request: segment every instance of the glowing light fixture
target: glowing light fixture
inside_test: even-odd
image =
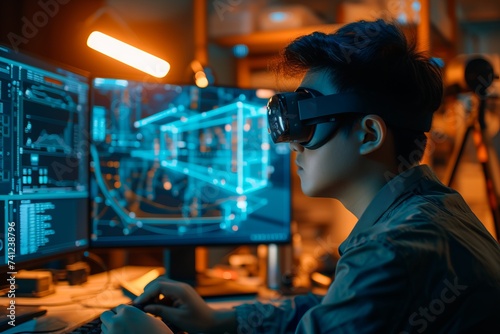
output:
[[[202,88],[206,88],[209,84],[209,82],[204,71],[199,71],[195,73],[195,83],[198,87]]]
[[[194,74],[194,81],[196,85],[200,88],[205,88],[214,82],[214,78],[212,72],[210,68],[202,65],[200,61],[196,60],[193,60],[190,65],[191,69]]]
[[[87,40],[87,45],[91,48],[108,56],[146,73],[158,78],[166,76],[170,69],[170,64],[164,60],[139,49],[103,33],[94,30],[89,36]]]

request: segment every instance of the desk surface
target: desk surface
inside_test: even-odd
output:
[[[107,273],[92,275],[85,284],[78,286],[73,286],[58,284],[55,293],[41,298],[35,298],[15,297],[15,305],[37,305],[47,309],[46,315],[22,324],[17,325],[3,333],[10,334],[25,331],[38,331],[55,330],[50,333],[64,333],[88,321],[97,317],[104,311],[124,303],[129,303],[130,299],[123,294],[121,288],[122,283],[132,281],[151,271],[152,267],[142,267],[129,266],[113,270]],[[254,301],[256,297],[233,297],[210,301],[211,308],[228,308],[246,302]],[[3,296],[0,300],[0,305],[8,305],[12,300]]]

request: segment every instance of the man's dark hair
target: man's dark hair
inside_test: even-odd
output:
[[[409,118],[423,117],[437,110],[441,103],[443,92],[442,76],[439,66],[423,53],[417,52],[415,39],[407,39],[404,33],[397,25],[381,20],[371,22],[360,21],[348,24],[330,34],[318,32],[297,38],[284,49],[274,67],[278,74],[288,77],[295,77],[309,71],[319,71],[328,73],[332,83],[340,92],[372,92],[378,95],[390,98],[392,104],[399,106],[398,112],[407,113]],[[425,133],[401,128],[396,124],[384,119],[395,135],[395,148],[397,157],[413,163],[421,160],[426,141]]]

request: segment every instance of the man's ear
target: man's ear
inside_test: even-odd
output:
[[[382,145],[386,139],[387,135],[387,127],[383,119],[380,116],[371,114],[364,117],[363,118],[360,123],[360,154],[365,155],[373,152],[379,149]]]

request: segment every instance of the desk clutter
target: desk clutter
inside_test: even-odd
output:
[[[79,285],[71,285],[67,282],[59,282],[53,289],[53,293],[42,296],[20,297],[15,297],[15,308],[12,312],[15,326],[0,322],[2,333],[9,334],[20,332],[46,331],[52,333],[70,333],[76,329],[82,330],[87,329],[91,333],[101,313],[122,304],[130,304],[134,298],[142,293],[146,284],[164,273],[164,269],[159,267],[127,266],[89,276],[87,281]],[[276,300],[281,294],[264,289],[260,290],[255,288],[242,290],[229,281],[223,288],[228,290],[223,296],[214,293],[221,290],[210,289],[210,286],[199,287],[200,293],[206,292],[205,298],[212,308],[229,308],[245,302],[250,302],[262,299],[271,299]],[[11,299],[6,296],[0,298],[0,308],[8,313],[12,311],[7,309]],[[48,277],[47,274],[39,273],[40,277]]]

